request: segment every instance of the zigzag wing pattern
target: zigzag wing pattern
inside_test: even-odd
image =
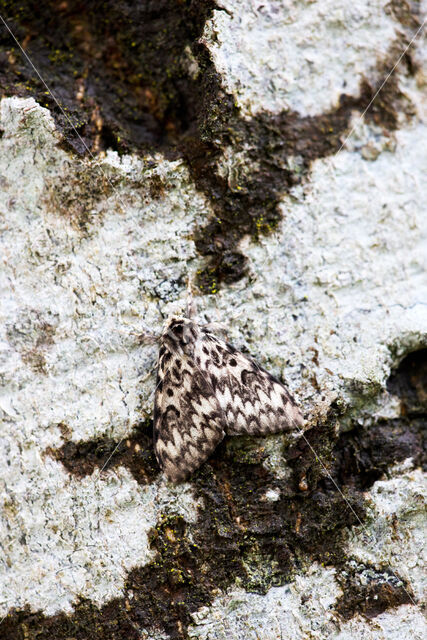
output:
[[[209,380],[214,394],[224,414],[225,431],[229,435],[239,435],[243,434],[260,435],[301,429],[304,425],[304,419],[294,400],[287,389],[280,381],[265,370],[255,361],[238,351],[231,345],[221,340],[208,331],[201,329],[204,336],[201,347],[202,357],[202,369],[209,372]]]
[[[155,396],[154,423],[154,448],[159,464],[169,479],[175,482],[184,480],[206,460],[226,434],[231,435],[247,434],[260,435],[301,429],[304,425],[303,417],[295,402],[284,385],[254,361],[191,320],[182,318],[172,318],[167,324],[163,333],[159,354],[157,386]]]
[[[199,370],[194,361],[189,348],[182,351],[177,350],[166,341],[160,348],[157,387],[155,397],[154,420],[154,449],[159,464],[169,479],[174,482],[183,481],[207,459],[225,435],[222,422],[223,413],[205,375]]]

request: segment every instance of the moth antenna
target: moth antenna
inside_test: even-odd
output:
[[[135,335],[137,335],[140,343],[141,344],[147,345],[151,344],[155,344],[159,342],[161,338],[161,334],[155,334],[148,332],[136,333],[138,332],[131,332]]]
[[[141,382],[144,382],[149,379],[156,370],[157,368],[157,363],[155,363],[154,366],[151,367],[141,379]]]
[[[189,274],[187,280],[187,294],[186,313],[186,317],[190,319],[194,317],[197,313],[197,307],[193,295],[193,278],[192,274]]]
[[[157,301],[157,302],[156,306],[158,311],[162,318],[162,319],[166,319],[167,316],[163,313],[161,306],[160,301]]]
[[[225,323],[217,321],[207,322],[204,326],[203,324],[203,329],[213,333],[217,332],[223,336],[227,339],[228,339],[228,329]]]

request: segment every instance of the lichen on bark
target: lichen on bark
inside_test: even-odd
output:
[[[0,2],[2,13],[61,104],[70,122],[25,63],[5,30],[1,31],[0,208],[2,266],[0,270],[2,419],[3,506],[0,638],[212,638],[291,637],[346,638],[371,637],[366,618],[408,637],[420,638],[421,558],[423,431],[426,421],[426,289],[422,275],[427,240],[422,218],[425,200],[422,50],[417,41],[405,53],[391,77],[386,76],[422,22],[419,3],[364,3],[350,9],[339,2],[326,20],[319,4],[247,3],[247,15],[237,3],[194,2],[126,3],[125,2],[43,4]],[[163,480],[153,454],[151,424],[156,350],[140,341],[142,332],[159,330],[166,316],[183,308],[189,275],[194,273],[200,320],[226,320],[230,339],[277,375],[284,375],[309,419],[310,430],[290,446],[283,437],[227,439],[189,482],[174,488]],[[288,37],[303,26],[312,51]],[[348,42],[345,54],[326,63],[334,43]],[[384,35],[382,56],[374,52],[379,33]],[[361,45],[347,33],[349,24],[359,31]],[[295,52],[302,57],[300,70],[288,61]],[[320,22],[331,41],[315,32]],[[348,79],[348,86],[338,87],[336,76]],[[239,56],[222,63],[240,45]]]

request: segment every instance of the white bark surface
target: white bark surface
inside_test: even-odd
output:
[[[341,93],[357,94],[360,81],[367,76],[373,79],[377,61],[386,54],[396,35],[396,21],[385,12],[388,0],[360,0],[350,3],[345,0],[302,1],[292,0],[285,2],[278,0],[261,3],[255,0],[227,0],[220,5],[228,11],[217,10],[205,30],[206,40],[213,54],[216,68],[223,73],[226,86],[235,94],[240,107],[250,116],[262,109],[275,112],[288,108],[298,111],[302,115],[313,115],[321,113],[336,105]]]
[[[0,615],[25,605],[48,614],[70,610],[80,596],[101,604],[120,594],[127,571],[152,560],[146,535],[162,514],[179,513],[189,522],[197,521],[197,505],[190,482],[175,488],[161,480],[140,487],[124,467],[79,479],[72,476],[45,450],[99,436],[125,438],[140,419],[151,416],[155,376],[156,347],[138,344],[142,331],[159,331],[167,315],[183,308],[187,278],[202,264],[192,241],[192,230],[210,218],[210,203],[193,185],[184,162],[107,153],[105,157],[82,161],[62,150],[50,114],[30,99],[2,99],[0,110],[0,314],[0,417],[1,503]],[[226,322],[230,341],[247,350],[272,372],[284,376],[307,413],[323,412],[334,399],[353,408],[353,417],[367,424],[376,416],[399,416],[399,403],[384,390],[386,379],[403,354],[426,344],[427,318],[426,132],[421,71],[414,81],[397,71],[401,89],[414,104],[416,115],[392,135],[354,117],[355,130],[337,157],[315,161],[308,181],[282,197],[283,221],[277,232],[255,244],[247,237],[240,243],[250,262],[251,277],[197,300],[201,320]],[[360,78],[374,72],[377,55],[389,49],[398,25],[384,11],[385,1],[355,3],[308,2],[226,3],[231,13],[217,12],[204,33],[219,71],[246,115],[289,107],[305,114],[316,114],[335,105],[340,92],[356,93]],[[289,585],[271,590],[264,596],[248,594],[237,586],[194,615],[193,638],[314,638],[322,640],[423,638],[426,627],[417,604],[387,611],[372,622],[357,617],[341,625],[327,609],[340,595],[333,568],[316,566]],[[380,566],[385,560],[408,581],[417,597],[423,594],[422,534],[425,481],[409,460],[392,478],[376,483],[370,493],[373,514],[363,529],[349,533],[348,557]],[[287,471],[271,446],[270,466],[281,478]],[[149,194],[154,178],[163,185],[160,194]],[[393,515],[398,518],[399,538],[393,537]],[[234,164],[232,148],[222,162]]]

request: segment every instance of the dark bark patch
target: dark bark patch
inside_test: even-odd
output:
[[[387,388],[390,393],[400,397],[401,401],[401,411],[402,417],[417,418],[427,417],[427,347],[409,354],[403,359],[397,369],[390,377],[387,383]]]
[[[51,110],[68,146],[80,153],[96,153],[109,147],[122,152],[160,151],[169,157],[185,157],[197,188],[207,194],[214,212],[212,219],[194,234],[199,254],[206,256],[206,265],[197,276],[200,290],[214,294],[222,282],[231,283],[243,277],[247,270],[246,258],[238,248],[240,239],[248,233],[255,239],[274,230],[281,218],[279,203],[284,195],[309,172],[313,160],[336,153],[348,129],[352,113],[366,111],[365,118],[390,131],[398,127],[399,115],[411,116],[412,106],[400,90],[394,74],[383,82],[409,40],[406,31],[420,24],[417,6],[391,1],[386,10],[401,24],[401,32],[386,58],[378,61],[375,82],[364,80],[357,96],[342,95],[339,103],[327,112],[307,118],[291,110],[275,114],[263,112],[248,120],[241,115],[233,97],[224,90],[207,49],[200,41],[206,21],[219,6],[212,0],[163,1],[130,3],[123,0],[51,2],[40,3],[30,0],[23,4],[0,0],[0,7],[24,48],[70,118],[78,135],[4,30],[0,32],[0,83],[3,95],[31,95]],[[69,203],[69,215],[85,229],[91,206],[79,188],[71,191],[82,197]],[[231,145],[234,157],[244,151],[243,161],[225,175],[218,168],[225,149]],[[408,50],[399,67],[412,75],[416,66]],[[67,205],[69,190],[65,187],[64,201]],[[370,104],[380,86],[381,91]]]
[[[27,607],[19,611],[11,612],[0,624],[0,640],[54,640],[86,640],[90,638],[94,640],[140,640],[142,636],[128,614],[125,600],[111,600],[102,610],[102,624],[100,624],[99,615],[101,611],[91,603],[85,600],[80,601],[75,608],[75,614],[71,615],[61,614],[48,617],[39,612],[33,612]]]
[[[422,464],[425,457],[425,446],[424,442],[426,423],[426,417],[407,419],[379,420],[376,424],[365,428],[357,427],[341,435],[339,441],[335,455],[334,465],[339,482],[356,488],[362,491],[367,489],[376,481],[382,478],[390,466],[411,457],[417,466]]]
[[[376,423],[365,427],[358,425],[340,435],[333,455],[333,474],[340,484],[364,491],[386,474],[389,467],[408,458],[412,458],[413,465],[426,467],[427,387],[427,349],[421,349],[407,355],[389,377],[386,387],[389,393],[400,398],[400,416],[392,419],[378,419]]]
[[[399,578],[394,573],[387,569],[380,571],[374,567],[362,565],[354,565],[337,576],[344,593],[337,603],[335,609],[344,620],[349,620],[357,613],[371,619],[379,615],[388,609],[394,608],[404,604],[412,604],[413,594],[409,585]]]
[[[131,2],[127,0],[71,0],[59,3],[52,0],[42,3],[31,0],[19,4],[6,0],[0,2],[1,13],[57,100],[53,100],[46,88],[23,57],[4,27],[0,33],[0,50],[1,62],[0,83],[3,95],[31,95],[51,110],[68,144],[79,153],[96,152],[110,147],[121,152],[138,149],[171,147],[183,132],[191,126],[197,106],[198,89],[197,64],[191,49],[200,37],[206,20],[216,5],[211,0],[202,0]],[[63,112],[67,115],[77,133],[71,126]]]
[[[134,429],[133,433],[123,440],[117,441],[113,439],[103,438],[81,442],[68,441],[61,447],[57,449],[47,449],[46,453],[62,463],[69,472],[77,477],[81,478],[87,475],[91,475],[96,468],[105,471],[120,466],[125,466],[130,471],[137,482],[143,485],[152,482],[160,472],[154,455],[152,444],[152,428],[151,421],[147,421],[140,424]]]

